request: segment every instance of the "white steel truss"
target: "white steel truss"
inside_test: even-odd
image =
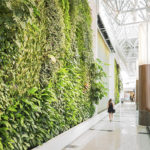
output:
[[[146,21],[150,21],[150,0],[100,0],[100,4],[101,4],[99,9],[100,16],[101,16],[107,31],[109,35],[112,42],[112,44],[117,52],[123,63],[122,63],[124,67],[130,76],[136,76],[136,59],[138,55],[138,28],[139,24]]]

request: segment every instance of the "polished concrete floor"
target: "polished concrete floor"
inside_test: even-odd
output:
[[[122,104],[116,108],[116,112],[114,115],[113,121],[111,122],[109,121],[108,116],[106,116],[99,122],[72,143],[71,143],[63,150],[150,150],[150,136],[149,132],[146,127],[141,126],[137,125],[137,115],[138,115],[135,109],[135,103],[125,102],[127,103]]]

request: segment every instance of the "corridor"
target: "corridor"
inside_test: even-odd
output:
[[[150,148],[150,135],[149,128],[140,126],[137,125],[137,113],[135,107],[135,103],[126,102],[126,103],[120,105],[116,108],[116,112],[114,116],[113,122],[109,122],[108,115],[107,115],[100,121],[72,143],[65,148],[64,150],[149,150]]]

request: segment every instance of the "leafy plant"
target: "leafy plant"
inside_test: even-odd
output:
[[[103,97],[107,95],[107,90],[109,89],[105,88],[105,82],[103,81],[107,76],[103,69],[102,64],[103,64],[102,61],[101,62],[98,58],[96,61],[96,62],[91,65],[91,70],[92,68],[91,75],[93,78],[92,82],[91,83],[91,98],[94,102],[95,101],[96,104],[98,104],[99,100],[103,98]]]
[[[94,113],[94,102],[96,102],[105,95],[106,90],[102,81],[105,74],[103,71],[102,66],[94,63],[92,48],[91,15],[87,0],[60,0],[19,0],[15,1],[11,0],[1,0],[0,7],[0,76],[0,150],[25,150],[33,148],[47,141],[74,126],[91,117]]]

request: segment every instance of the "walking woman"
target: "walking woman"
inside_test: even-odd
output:
[[[112,99],[109,99],[108,104],[108,110],[109,116],[109,120],[112,121],[113,117],[113,113],[115,113],[114,104],[113,106]]]

